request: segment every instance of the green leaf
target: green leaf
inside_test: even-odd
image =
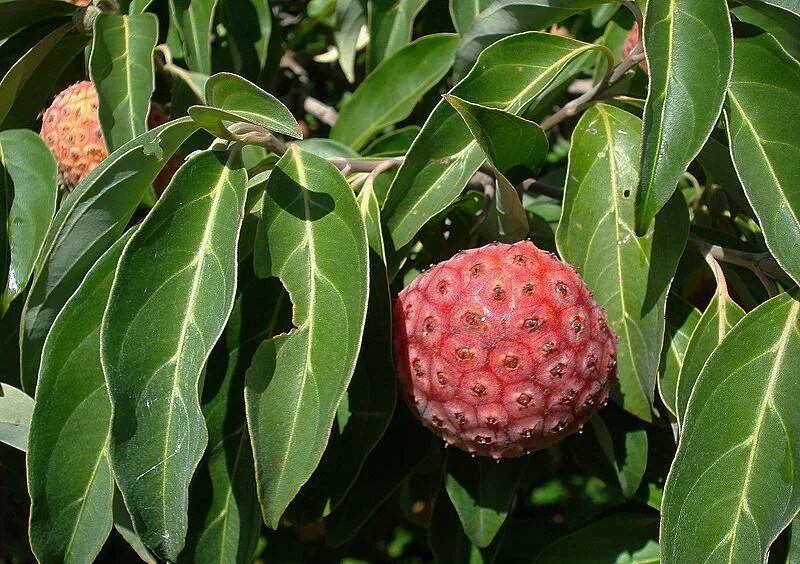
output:
[[[205,94],[207,106],[194,106],[189,109],[189,115],[203,127],[219,137],[233,139],[222,121],[231,123],[245,122],[298,139],[303,137],[297,122],[286,107],[276,98],[252,83],[236,75],[228,73],[218,73],[208,79],[205,85]]]
[[[661,540],[662,562],[765,562],[770,544],[789,523],[800,508],[800,491],[796,486],[800,481],[800,447],[797,440],[797,407],[800,403],[800,381],[797,377],[797,366],[800,361],[800,336],[797,330],[800,313],[800,302],[792,295],[782,294],[764,303],[746,315],[728,334],[706,362],[693,391],[684,417],[681,440],[665,486],[662,508]]]
[[[584,113],[573,134],[563,209],[556,237],[558,248],[563,259],[577,267],[598,303],[607,311],[609,322],[619,338],[617,356],[618,384],[612,394],[627,411],[649,422],[652,418],[651,407],[663,340],[666,296],[688,236],[688,215],[684,198],[679,192],[658,216],[655,226],[642,238],[634,234],[634,207],[641,136],[641,121],[635,116],[612,106],[598,105]]]
[[[211,35],[217,0],[169,0],[170,12],[180,38],[186,60],[189,70],[210,75],[212,70],[211,51]]]
[[[0,3],[0,39],[4,39],[17,30],[30,27],[39,22],[50,19],[61,18],[71,15],[76,8],[62,1],[50,0],[8,0]]]
[[[0,442],[4,443],[25,452],[28,447],[28,437],[32,413],[35,407],[33,398],[13,386],[0,382]]]
[[[726,0],[648,0],[643,34],[650,78],[650,87],[644,111],[644,129],[640,179],[636,202],[636,232],[641,235],[646,232],[657,212],[669,201],[681,177],[706,142],[719,117],[733,66],[732,31]]]
[[[321,158],[290,144],[289,150],[277,163],[267,182],[254,254],[257,275],[279,277],[292,297],[294,331],[262,342],[248,371],[245,391],[250,435],[254,450],[257,480],[263,516],[267,525],[275,528],[287,506],[318,465],[328,440],[335,415],[354,370],[364,326],[368,293],[368,254],[365,227],[352,191],[336,167]]]
[[[183,118],[158,127],[131,141],[113,153],[92,171],[62,202],[50,226],[32,278],[23,313],[20,341],[23,390],[30,391],[35,389],[42,347],[53,320],[80,283],[91,266],[121,235],[145,193],[162,168],[176,150],[197,128],[189,118]]]
[[[449,205],[457,196],[485,160],[485,155],[473,138],[469,130],[452,107],[442,100],[430,116],[414,142],[390,189],[384,208],[384,218],[389,229],[394,250],[406,245],[426,222]],[[581,54],[598,47],[570,39],[543,33],[531,32],[512,36],[497,42],[483,52],[470,74],[452,89],[451,94],[473,103],[518,114],[547,89],[560,72]],[[507,73],[506,68],[519,68],[519,72]]]
[[[678,380],[679,374],[684,363],[685,356],[690,338],[701,317],[700,312],[675,294],[670,294],[667,299],[666,314],[666,328],[665,341],[662,349],[661,360],[659,367],[658,390],[663,403],[672,414],[676,415],[676,403]]]
[[[481,12],[492,4],[494,0],[449,0],[449,8],[453,25],[458,33],[463,36],[470,28],[480,12]]]
[[[500,240],[511,242],[519,241],[527,236],[529,231],[528,218],[517,191],[508,178],[512,173],[518,178],[524,170],[535,175],[545,162],[549,149],[549,144],[546,135],[539,125],[525,119],[503,111],[473,104],[451,95],[446,95],[445,99],[457,111],[484,152],[490,164],[495,171],[496,185],[494,210],[499,230]],[[519,143],[522,138],[525,142]]]
[[[605,458],[610,465],[616,478],[619,483],[622,494],[627,498],[632,497],[639,488],[646,469],[648,458],[648,446],[647,431],[641,428],[627,429],[622,425],[613,426],[613,432],[600,416],[594,416],[589,423]]]
[[[374,158],[400,156],[405,154],[416,137],[420,130],[419,126],[409,125],[392,131],[372,141],[363,151],[365,156]]]
[[[302,488],[290,507],[287,516],[294,524],[314,521],[326,515],[337,507],[359,475],[365,460],[383,435],[392,417],[396,401],[396,386],[392,361],[391,318],[391,296],[385,262],[385,256],[378,202],[373,191],[373,180],[369,177],[356,199],[367,229],[367,241],[369,246],[370,296],[362,344],[353,377],[338,409],[332,435],[319,466],[309,481]]]
[[[377,67],[380,62],[394,54],[411,41],[414,20],[429,0],[369,0],[368,7],[368,25],[370,41],[367,47],[367,66],[368,72]]]
[[[523,458],[503,461],[499,462],[485,457],[476,460],[462,453],[454,451],[448,455],[447,472],[445,483],[448,495],[457,512],[465,533],[472,543],[479,548],[485,548],[491,544],[504,522],[510,510],[520,481],[528,465],[529,459]]]
[[[800,64],[786,53],[771,36],[765,34],[754,37],[737,39],[735,46],[736,65],[728,92],[729,110],[726,115],[732,158],[748,199],[759,220],[768,248],[782,267],[796,282],[800,280],[800,259],[794,249],[800,242],[800,194],[796,191],[797,179],[800,175],[800,116],[795,112],[774,111],[775,108],[792,108],[800,105]]]
[[[683,365],[678,377],[676,391],[676,414],[679,425],[682,424],[691,393],[706,361],[725,336],[745,315],[744,310],[729,297],[726,292],[717,292],[708,305],[692,334],[686,349]]]
[[[800,56],[800,15],[794,14],[784,9],[756,0],[744,0],[748,5],[734,7],[731,11],[736,19],[760,27],[769,33],[797,60]],[[796,8],[800,13],[800,4]]]
[[[290,322],[290,301],[278,281],[272,278],[264,281],[256,279],[249,262],[242,265],[238,287],[240,292],[227,325],[223,341],[227,346],[216,348],[209,361],[204,383],[203,410],[209,432],[209,449],[190,487],[190,522],[187,546],[180,559],[189,562],[250,562],[258,539],[261,517],[256,490],[252,452],[245,424],[245,408],[242,394],[245,372],[261,340],[282,331]],[[218,352],[221,359],[217,361],[214,354]]]
[[[796,0],[741,0],[744,4],[757,5],[763,7],[770,7],[782,10],[790,14],[799,19],[800,19],[800,3]]]
[[[411,473],[430,449],[431,435],[410,413],[404,406],[397,409],[384,435],[367,458],[358,477],[344,499],[325,521],[326,525],[326,541],[329,545],[339,547],[354,537],[358,531]]]
[[[139,14],[128,16],[100,13],[94,21],[93,41],[89,64],[90,76],[98,92],[98,115],[105,142],[110,152],[147,131],[147,115],[150,109],[150,101],[154,88],[153,51],[158,39],[158,20],[154,14]]]
[[[150,552],[135,532],[131,518],[126,508],[122,499],[122,495],[115,486],[113,500],[113,510],[114,528],[142,561],[148,564],[158,564],[155,558]]]
[[[339,64],[347,80],[351,83],[355,82],[355,63],[358,38],[362,28],[365,24],[365,18],[364,9],[361,0],[336,0],[336,27],[334,33],[334,39],[338,50]]]
[[[119,257],[132,232],[127,232],[94,265],[54,322],[44,346],[31,428],[27,461],[31,502],[30,539],[32,550],[40,562],[91,562],[97,557],[111,529],[114,482],[107,454],[107,446],[111,422],[111,408],[100,358],[100,326]]]
[[[483,50],[497,41],[509,35],[525,31],[542,29],[554,23],[565,19],[582,10],[601,4],[606,0],[498,0],[479,13],[467,32],[461,31],[462,38],[456,56],[454,71],[456,78],[462,78],[470,69]],[[464,3],[471,4],[475,0],[470,0]]]
[[[0,128],[5,129],[20,127],[29,127],[37,114],[44,108],[65,68],[82,50],[88,41],[87,37],[73,32],[73,27],[70,22],[56,29],[42,39],[21,56],[5,74],[0,82]]]
[[[464,530],[457,511],[450,499],[444,493],[440,493],[435,500],[428,533],[428,543],[437,563],[444,564],[491,564],[495,559],[498,550],[502,544],[503,534],[502,529],[493,544],[482,549],[472,543]]]
[[[560,564],[568,562],[581,562],[591,553],[591,562],[612,562],[620,564],[655,564],[659,562],[658,527],[658,518],[655,514],[633,513],[618,513],[601,518],[574,532],[561,538],[548,546],[534,559],[534,564]]]
[[[30,130],[9,130],[0,132],[0,172],[2,184],[1,200],[6,204],[0,212],[0,240],[5,241],[0,272],[3,278],[3,291],[0,297],[0,317],[8,310],[11,302],[23,292],[28,283],[43,244],[46,233],[54,214],[57,194],[57,170],[53,156],[41,138]]]
[[[273,21],[269,0],[225,0],[222,5],[229,35],[231,54],[236,72],[260,84],[266,84],[282,53],[280,46],[280,32],[279,25]]]
[[[344,105],[331,132],[331,138],[347,144],[357,150],[363,148],[373,135],[384,128],[408,117],[421,97],[444,76],[451,66],[458,38],[452,34],[436,34],[423,37],[403,48],[391,57],[383,61],[362,83]]]
[[[116,480],[141,540],[161,558],[174,561],[183,546],[186,533],[189,483],[208,441],[198,397],[198,383],[206,360],[232,309],[236,284],[236,245],[244,210],[246,175],[237,152],[228,154],[206,151],[195,154],[183,165],[125,249],[119,263],[102,328],[102,357],[113,408],[113,418],[109,452]],[[158,338],[153,340],[153,328],[158,329]]]

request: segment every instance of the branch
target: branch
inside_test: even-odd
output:
[[[776,295],[777,291],[773,280],[779,280],[783,281],[788,278],[773,256],[768,252],[755,253],[726,248],[708,243],[692,235],[691,240],[706,258],[710,257],[715,261],[738,265],[748,269],[756,275],[765,287],[770,296]],[[719,282],[718,272],[712,266],[715,276]]]
[[[303,107],[306,112],[314,116],[322,122],[329,126],[333,126],[336,122],[338,118],[338,112],[333,108],[325,104],[317,99],[307,95],[303,101]]]

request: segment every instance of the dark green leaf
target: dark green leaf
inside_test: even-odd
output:
[[[735,6],[731,11],[738,20],[760,27],[775,37],[782,46],[797,60],[800,56],[800,15],[796,15],[775,6],[755,0],[745,0],[748,6]],[[800,5],[798,5],[797,11],[800,12]]]
[[[477,546],[473,545],[463,529],[456,509],[450,499],[442,491],[435,500],[428,534],[429,545],[437,563],[446,564],[491,564],[495,559],[498,549],[502,544],[503,530],[498,534],[494,543],[487,548],[481,549]]]
[[[659,369],[658,387],[660,396],[664,404],[672,414],[676,415],[676,403],[678,379],[684,360],[690,338],[701,317],[700,312],[675,294],[670,294],[667,299],[666,314],[666,331]]]
[[[800,508],[800,491],[796,486],[800,481],[800,444],[797,439],[798,406],[800,402],[800,381],[797,377],[797,367],[800,360],[800,337],[797,330],[800,314],[800,303],[794,296],[783,294],[766,302],[745,316],[726,336],[707,361],[697,381],[684,417],[680,442],[664,491],[661,532],[662,562],[765,562],[770,544],[789,523]]]
[[[586,112],[573,133],[563,211],[556,238],[561,257],[578,268],[598,303],[607,311],[610,324],[619,337],[617,356],[619,384],[613,395],[627,411],[647,421],[652,419],[651,409],[665,326],[664,320],[666,296],[688,236],[688,214],[683,196],[678,194],[657,218],[656,225],[642,238],[634,234],[634,206],[641,135],[640,119],[616,107],[598,105]]]
[[[449,7],[453,24],[458,33],[463,36],[471,27],[478,14],[491,5],[494,0],[449,0]]]
[[[141,540],[161,558],[174,561],[184,545],[187,526],[188,486],[208,441],[198,397],[198,383],[204,363],[222,331],[233,304],[236,281],[236,248],[239,228],[244,211],[246,175],[238,154],[207,151],[194,155],[184,164],[126,247],[119,264],[102,327],[102,358],[114,411],[109,451],[116,480]],[[158,338],[153,339],[153,329],[158,327]]]
[[[0,132],[0,171],[2,186],[0,201],[6,203],[0,212],[0,241],[4,241],[0,266],[0,277],[4,287],[0,300],[0,316],[4,315],[13,300],[23,292],[28,283],[55,210],[57,191],[57,170],[53,156],[41,138],[30,130],[10,130]]]
[[[338,51],[339,64],[347,80],[352,84],[355,80],[355,63],[358,39],[365,22],[364,6],[360,0],[336,0],[336,26],[334,37]]]
[[[357,150],[362,149],[374,134],[384,128],[408,117],[421,97],[446,74],[452,63],[458,39],[454,34],[435,34],[418,39],[381,63],[364,81],[344,105],[331,132],[331,138],[347,144]]]
[[[100,13],[94,21],[93,41],[89,65],[91,79],[97,89],[99,101],[98,114],[105,142],[110,153],[147,130],[147,115],[150,109],[150,100],[154,87],[153,51],[158,39],[158,20],[154,14],[139,14],[128,16]]]
[[[737,39],[735,47],[736,65],[728,93],[730,108],[727,119],[733,161],[748,198],[759,220],[768,247],[784,270],[796,281],[800,281],[800,258],[795,251],[800,241],[800,194],[796,191],[797,179],[800,175],[800,117],[796,112],[775,111],[775,108],[800,108],[800,64],[786,53],[771,36],[765,34],[760,36]]]
[[[352,191],[336,167],[321,158],[292,145],[273,170],[267,182],[254,254],[256,273],[261,277],[278,276],[292,296],[294,331],[262,342],[248,371],[245,393],[250,434],[254,449],[256,472],[263,517],[268,526],[275,528],[288,505],[319,463],[328,440],[335,415],[354,370],[364,326],[368,293],[368,254],[365,227]]]
[[[368,23],[370,42],[367,47],[367,68],[370,72],[382,61],[397,52],[411,40],[414,20],[423,7],[427,4],[428,0],[369,0],[368,7]]]
[[[32,550],[41,562],[91,562],[97,557],[111,529],[114,482],[107,454],[107,445],[111,422],[111,408],[100,358],[100,326],[119,257],[130,236],[131,231],[115,243],[94,265],[54,322],[44,346],[31,428],[27,461],[31,502],[30,539]]]
[[[157,564],[156,559],[144,545],[141,540],[135,532],[131,518],[124,504],[121,493],[115,486],[113,500],[113,510],[114,528],[135,552],[140,559],[148,564]]]
[[[78,286],[91,266],[121,235],[149,186],[175,151],[197,128],[189,118],[183,118],[153,129],[115,151],[88,175],[61,204],[48,231],[31,283],[23,314],[20,342],[23,389],[30,391],[35,389],[41,351],[46,336],[55,317]]]
[[[7,444],[22,451],[27,451],[29,430],[32,413],[35,407],[33,398],[14,387],[4,383],[0,383],[0,442]]]
[[[279,47],[280,35],[278,27],[273,21],[269,0],[225,0],[222,4],[230,40],[231,54],[236,72],[260,84],[264,84],[277,62],[275,47]]]
[[[13,0],[0,3],[0,39],[4,39],[17,30],[29,27],[43,20],[68,16],[75,11],[75,7],[61,1],[51,0]]]
[[[601,417],[595,416],[590,421],[591,428],[606,459],[612,468],[619,483],[622,494],[626,497],[633,497],[640,485],[646,469],[648,458],[648,444],[647,433],[645,429],[623,429],[622,427],[610,429]]]
[[[169,0],[171,16],[176,24],[176,28],[181,41],[187,63],[190,70],[210,75],[212,70],[211,61],[211,35],[217,0]]]
[[[645,233],[656,214],[670,199],[681,177],[706,142],[719,117],[732,69],[732,27],[725,0],[649,0],[643,33],[650,78],[650,86],[644,112],[644,130],[640,180],[636,201],[636,230],[639,235]]]
[[[456,111],[443,100],[432,113],[414,142],[390,189],[384,208],[384,217],[390,232],[394,250],[406,245],[426,222],[449,205],[457,196],[485,160],[485,155]],[[528,32],[509,37],[496,43],[484,51],[470,74],[454,87],[451,94],[473,103],[518,114],[548,87],[557,76],[575,57],[597,47],[567,38],[536,32]],[[506,68],[519,68],[520,72],[508,73]]]
[[[419,126],[410,125],[390,132],[372,141],[364,150],[364,155],[375,158],[397,156],[404,155],[407,151],[420,130]]]
[[[708,305],[692,334],[685,352],[684,362],[678,377],[676,389],[676,414],[678,423],[682,424],[690,396],[700,373],[709,357],[725,336],[745,315],[745,311],[727,295],[727,291],[716,293]]]

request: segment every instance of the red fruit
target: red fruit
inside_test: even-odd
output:
[[[72,189],[78,184],[99,164],[109,155],[99,123],[97,91],[91,81],[81,81],[67,88],[56,96],[50,107],[44,112],[41,135],[55,157],[58,167],[61,182],[68,189]],[[182,159],[177,153],[166,165],[154,182],[156,193],[160,195],[179,166]],[[152,102],[147,124],[149,130],[170,120],[168,116],[160,104]]]
[[[465,251],[419,275],[399,296],[394,305],[394,355],[399,379],[407,404],[422,423],[447,442],[468,452],[498,458],[514,457],[549,446],[580,428],[593,412],[606,402],[609,390],[616,378],[616,336],[607,324],[605,312],[598,306],[574,269],[526,241],[511,245],[499,243]]]
[[[640,41],[640,36],[638,24],[635,22],[629,33],[623,46],[621,55],[623,60],[626,59]],[[645,73],[649,73],[648,65],[646,60],[642,60],[639,65]]]

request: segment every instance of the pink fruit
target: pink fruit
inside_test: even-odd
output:
[[[623,46],[621,54],[622,60],[626,59],[640,41],[640,36],[638,24],[635,22],[627,37]],[[648,65],[646,60],[642,60],[639,65],[645,73],[648,73]]]
[[[498,458],[514,457],[549,446],[581,428],[590,415],[606,402],[610,388],[616,378],[616,337],[607,323],[606,313],[598,306],[574,269],[527,241],[510,245],[498,243],[465,251],[419,275],[399,296],[394,305],[394,358],[405,401],[421,422],[448,443],[471,453]]]
[[[41,135],[53,154],[57,163],[61,182],[68,189],[72,189],[78,184],[99,164],[109,155],[99,123],[97,91],[91,81],[81,81],[67,88],[57,95],[51,105],[43,114]],[[180,156],[176,154],[166,165],[154,182],[155,192],[160,195],[179,166],[181,161]],[[169,117],[161,104],[152,101],[146,127],[150,129],[169,121]]]

